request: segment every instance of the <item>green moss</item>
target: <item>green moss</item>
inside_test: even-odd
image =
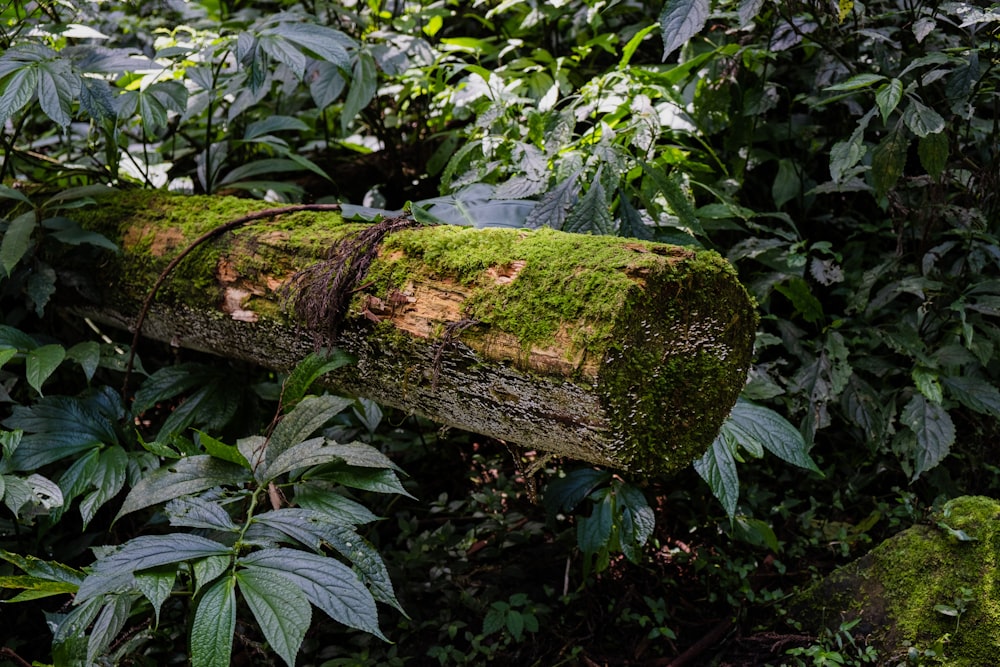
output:
[[[796,615],[808,619],[819,610],[824,617],[823,622],[830,625],[860,617],[863,621],[856,629],[878,647],[881,656],[905,655],[906,647],[912,646],[921,651],[928,649],[944,638],[944,655],[933,659],[924,658],[922,664],[940,664],[958,667],[973,667],[1000,664],[1000,561],[1000,502],[986,497],[961,497],[951,501],[934,517],[935,525],[915,526],[884,542],[862,559],[838,571],[805,594]],[[971,590],[973,595],[960,619],[935,611],[935,605],[955,606],[963,588]],[[949,528],[975,538],[971,541],[958,540]]]

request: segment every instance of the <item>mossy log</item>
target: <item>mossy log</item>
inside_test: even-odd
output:
[[[248,224],[203,244],[185,258],[158,292],[141,332],[144,336],[285,371],[322,343],[351,352],[358,361],[324,379],[336,391],[369,398],[450,425],[543,451],[643,474],[669,473],[691,464],[712,442],[745,382],[757,320],[752,301],[729,265],[715,253],[628,239],[567,234],[555,231],[426,226],[394,232],[379,240],[361,282],[349,290],[348,308],[330,329],[307,322],[287,306],[307,288],[327,291],[338,268],[327,261],[331,247],[358,236],[372,225],[344,222],[336,212],[296,212]],[[78,252],[59,261],[76,285],[89,284],[91,297],[64,304],[71,312],[122,328],[133,330],[141,304],[165,265],[202,233],[269,205],[228,197],[186,197],[128,190],[103,196],[98,205],[72,212],[83,227],[101,232],[120,246],[121,253],[88,257]],[[301,278],[310,266],[314,277],[310,286]],[[322,339],[334,329],[333,341]]]

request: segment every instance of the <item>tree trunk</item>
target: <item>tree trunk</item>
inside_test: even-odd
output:
[[[731,267],[715,253],[621,238],[574,235],[554,231],[419,225],[397,220],[380,225],[344,223],[338,213],[309,211],[276,215],[216,236],[183,259],[157,294],[142,328],[144,336],[285,371],[317,346],[330,344],[354,354],[358,362],[324,378],[329,388],[422,415],[439,422],[544,451],[643,474],[669,473],[691,464],[710,445],[745,382],[757,320],[753,304]],[[76,284],[90,283],[92,297],[66,305],[73,313],[132,331],[148,292],[167,263],[202,233],[268,206],[260,202],[222,197],[186,197],[130,190],[102,197],[98,206],[73,211],[73,219],[118,243],[122,253],[92,258],[79,252],[58,262]]]

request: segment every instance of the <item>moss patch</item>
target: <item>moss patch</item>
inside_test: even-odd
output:
[[[1000,502],[986,497],[961,497],[948,502],[935,517],[934,525],[915,526],[886,541],[863,558],[839,570],[803,594],[794,607],[791,617],[804,620],[816,628],[821,624],[833,627],[846,620],[862,618],[854,632],[877,647],[883,665],[904,658],[910,645],[922,652],[943,640],[944,656],[924,657],[921,663],[968,667],[1000,664]],[[964,587],[973,593],[960,619],[935,610],[936,605],[954,606]],[[962,531],[974,540],[962,541],[953,531]]]

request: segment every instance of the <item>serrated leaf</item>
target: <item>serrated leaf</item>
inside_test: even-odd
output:
[[[0,558],[22,570],[27,575],[40,580],[63,583],[76,589],[86,576],[79,570],[55,561],[47,561],[31,556],[24,556],[0,550]]]
[[[734,442],[741,445],[745,440],[754,440],[765,449],[788,463],[819,473],[819,469],[808,453],[806,443],[800,432],[789,422],[775,411],[739,398],[729,417],[723,425],[723,429]]]
[[[300,361],[294,368],[282,384],[280,412],[285,413],[296,406],[310,389],[317,379],[330,372],[353,362],[353,357],[346,353],[337,349],[311,353]]]
[[[131,611],[135,596],[130,594],[112,596],[103,606],[96,618],[88,633],[87,664],[92,665],[97,664],[97,657],[105,652],[121,631],[125,624]]]
[[[956,436],[955,427],[947,411],[940,405],[929,401],[922,395],[917,394],[904,407],[899,418],[916,436],[916,444],[914,472],[911,479],[916,480],[922,474],[939,464],[948,454]]]
[[[621,513],[620,538],[622,552],[632,562],[637,563],[641,562],[641,550],[655,529],[655,515],[641,490],[627,483],[619,483],[616,490],[617,496],[617,509]]]
[[[240,559],[240,565],[248,568],[253,567],[267,569],[288,580],[290,584],[301,589],[311,603],[335,620],[345,625],[368,632],[380,638],[385,639],[379,628],[375,600],[351,569],[334,559],[287,548],[262,549]]]
[[[884,196],[896,183],[902,175],[905,167],[909,141],[904,132],[897,128],[890,132],[882,142],[873,150],[871,175],[872,183],[878,196]]]
[[[0,95],[0,124],[3,124],[30,102],[34,96],[39,78],[39,74],[36,68],[28,66],[18,70],[7,76],[3,73],[4,78],[0,81],[3,85],[3,91]]]
[[[937,372],[917,365],[910,374],[918,390],[922,394],[931,402],[940,404],[943,399],[943,393]]]
[[[967,408],[992,417],[1000,419],[1000,393],[996,386],[981,378],[969,376],[943,377],[943,384],[948,390],[950,396]]]
[[[354,565],[377,600],[390,604],[403,611],[396,598],[389,574],[380,555],[374,547],[357,533],[352,525],[345,525],[336,517],[322,512],[299,508],[284,508],[255,516],[254,522],[277,530],[320,554],[324,544],[331,546]]]
[[[333,490],[332,485],[328,487],[318,481],[311,481],[306,484],[299,484],[295,486],[295,500],[298,505],[304,508],[312,509],[331,516],[336,523],[363,524],[370,523],[380,518],[363,505],[340,494]]]
[[[550,512],[570,512],[592,492],[597,487],[610,481],[613,477],[611,472],[590,468],[582,468],[565,473],[564,477],[555,479],[547,484],[543,497],[543,503]]]
[[[664,5],[659,17],[659,22],[664,43],[663,59],[664,61],[676,50],[701,31],[707,21],[710,9],[710,0],[667,0]]]
[[[79,662],[83,662],[83,641],[86,637],[86,631],[102,608],[103,599],[95,598],[76,605],[72,611],[58,619],[54,624],[56,626],[53,635],[53,653],[56,663],[65,664],[78,664],[67,659],[61,661],[59,657],[68,658],[68,654],[76,653],[75,649],[79,649],[80,655],[72,655]]]
[[[646,224],[642,216],[639,212],[631,203],[625,193],[619,190],[619,216],[618,235],[625,237],[636,238],[644,240],[653,240],[653,233],[649,225]]]
[[[696,210],[681,185],[680,177],[677,172],[673,172],[669,175],[665,175],[661,170],[643,161],[641,164],[645,177],[650,178],[658,191],[664,196],[672,213],[678,217],[681,226],[693,236],[704,236],[704,232],[698,219]]]
[[[79,585],[47,580],[37,577],[16,575],[14,576],[0,576],[0,589],[21,590],[17,595],[3,600],[4,603],[14,603],[40,599],[57,595],[73,594],[77,591]]]
[[[290,585],[287,579],[264,568],[248,567],[236,571],[236,578],[240,591],[256,620],[268,644],[290,667],[294,667],[296,656],[311,622],[311,605],[300,589]]]
[[[377,449],[364,443],[356,442],[341,444],[329,439],[318,437],[300,443],[288,449],[268,466],[266,474],[271,479],[291,470],[319,465],[336,461],[342,461],[347,465],[365,468],[375,468],[396,469],[395,464]]]
[[[76,598],[79,602],[127,587],[134,585],[132,574],[137,571],[214,556],[229,556],[232,552],[231,548],[209,539],[190,534],[172,533],[174,534],[141,536],[127,542],[94,563],[88,576],[81,584]]]
[[[32,235],[37,225],[37,218],[34,211],[29,211],[14,218],[9,224],[0,241],[0,265],[9,277],[15,268],[29,248],[32,241]]]
[[[116,520],[129,513],[184,495],[197,493],[218,486],[236,486],[249,481],[249,472],[239,465],[217,459],[207,455],[197,455],[170,462],[141,479],[130,491],[115,519]]]
[[[932,177],[937,178],[943,173],[948,161],[950,150],[949,141],[946,133],[942,131],[921,137],[918,142],[918,155],[922,166]]]
[[[579,189],[578,180],[583,170],[579,170],[544,195],[532,210],[525,221],[525,227],[536,228],[543,226],[548,226],[556,230],[561,230],[568,215],[576,200]]]
[[[265,452],[265,460],[267,468],[288,449],[304,441],[326,422],[338,413],[347,408],[353,403],[352,399],[330,395],[303,398],[277,425],[269,438]]]
[[[38,317],[43,317],[45,307],[56,291],[56,272],[51,266],[43,262],[36,262],[34,269],[30,274],[25,284],[24,292],[34,307],[35,312]]]
[[[153,608],[155,617],[155,626],[158,626],[160,619],[160,611],[163,603],[172,592],[176,578],[176,569],[172,567],[149,570],[135,574],[135,583],[137,588],[147,599]]]
[[[219,503],[210,501],[196,496],[182,496],[169,501],[165,506],[164,510],[172,526],[179,527],[201,528],[210,530],[228,532],[238,532],[239,528],[226,511]]]
[[[600,177],[602,168],[598,168],[588,190],[571,209],[563,224],[563,231],[571,233],[592,233],[602,235],[608,235],[613,233],[613,222],[610,210],[610,203]]]
[[[902,98],[903,90],[902,82],[895,77],[878,88],[875,97],[884,125],[888,123],[888,118],[898,105]]]
[[[725,422],[722,429],[713,442],[711,446],[699,460],[695,461],[693,465],[696,471],[708,485],[714,495],[722,505],[729,517],[734,517],[739,495],[739,480],[734,457],[730,447],[726,440]]]
[[[194,561],[191,568],[194,575],[194,581],[195,585],[194,590],[196,594],[205,586],[216,580],[220,576],[229,569],[232,564],[232,558],[230,554],[223,555],[219,554],[201,558]]]
[[[331,473],[330,477],[342,485],[354,488],[386,494],[394,493],[413,498],[404,488],[393,470],[356,468],[351,468],[344,470],[339,470]]]
[[[229,576],[222,578],[206,589],[197,600],[191,630],[190,641],[191,667],[230,667],[236,622],[235,576]]]
[[[358,56],[353,69],[353,75],[341,113],[341,129],[344,135],[349,134],[349,129],[355,118],[361,111],[369,105],[374,98],[378,85],[377,67],[374,59],[368,51],[361,51]]]

